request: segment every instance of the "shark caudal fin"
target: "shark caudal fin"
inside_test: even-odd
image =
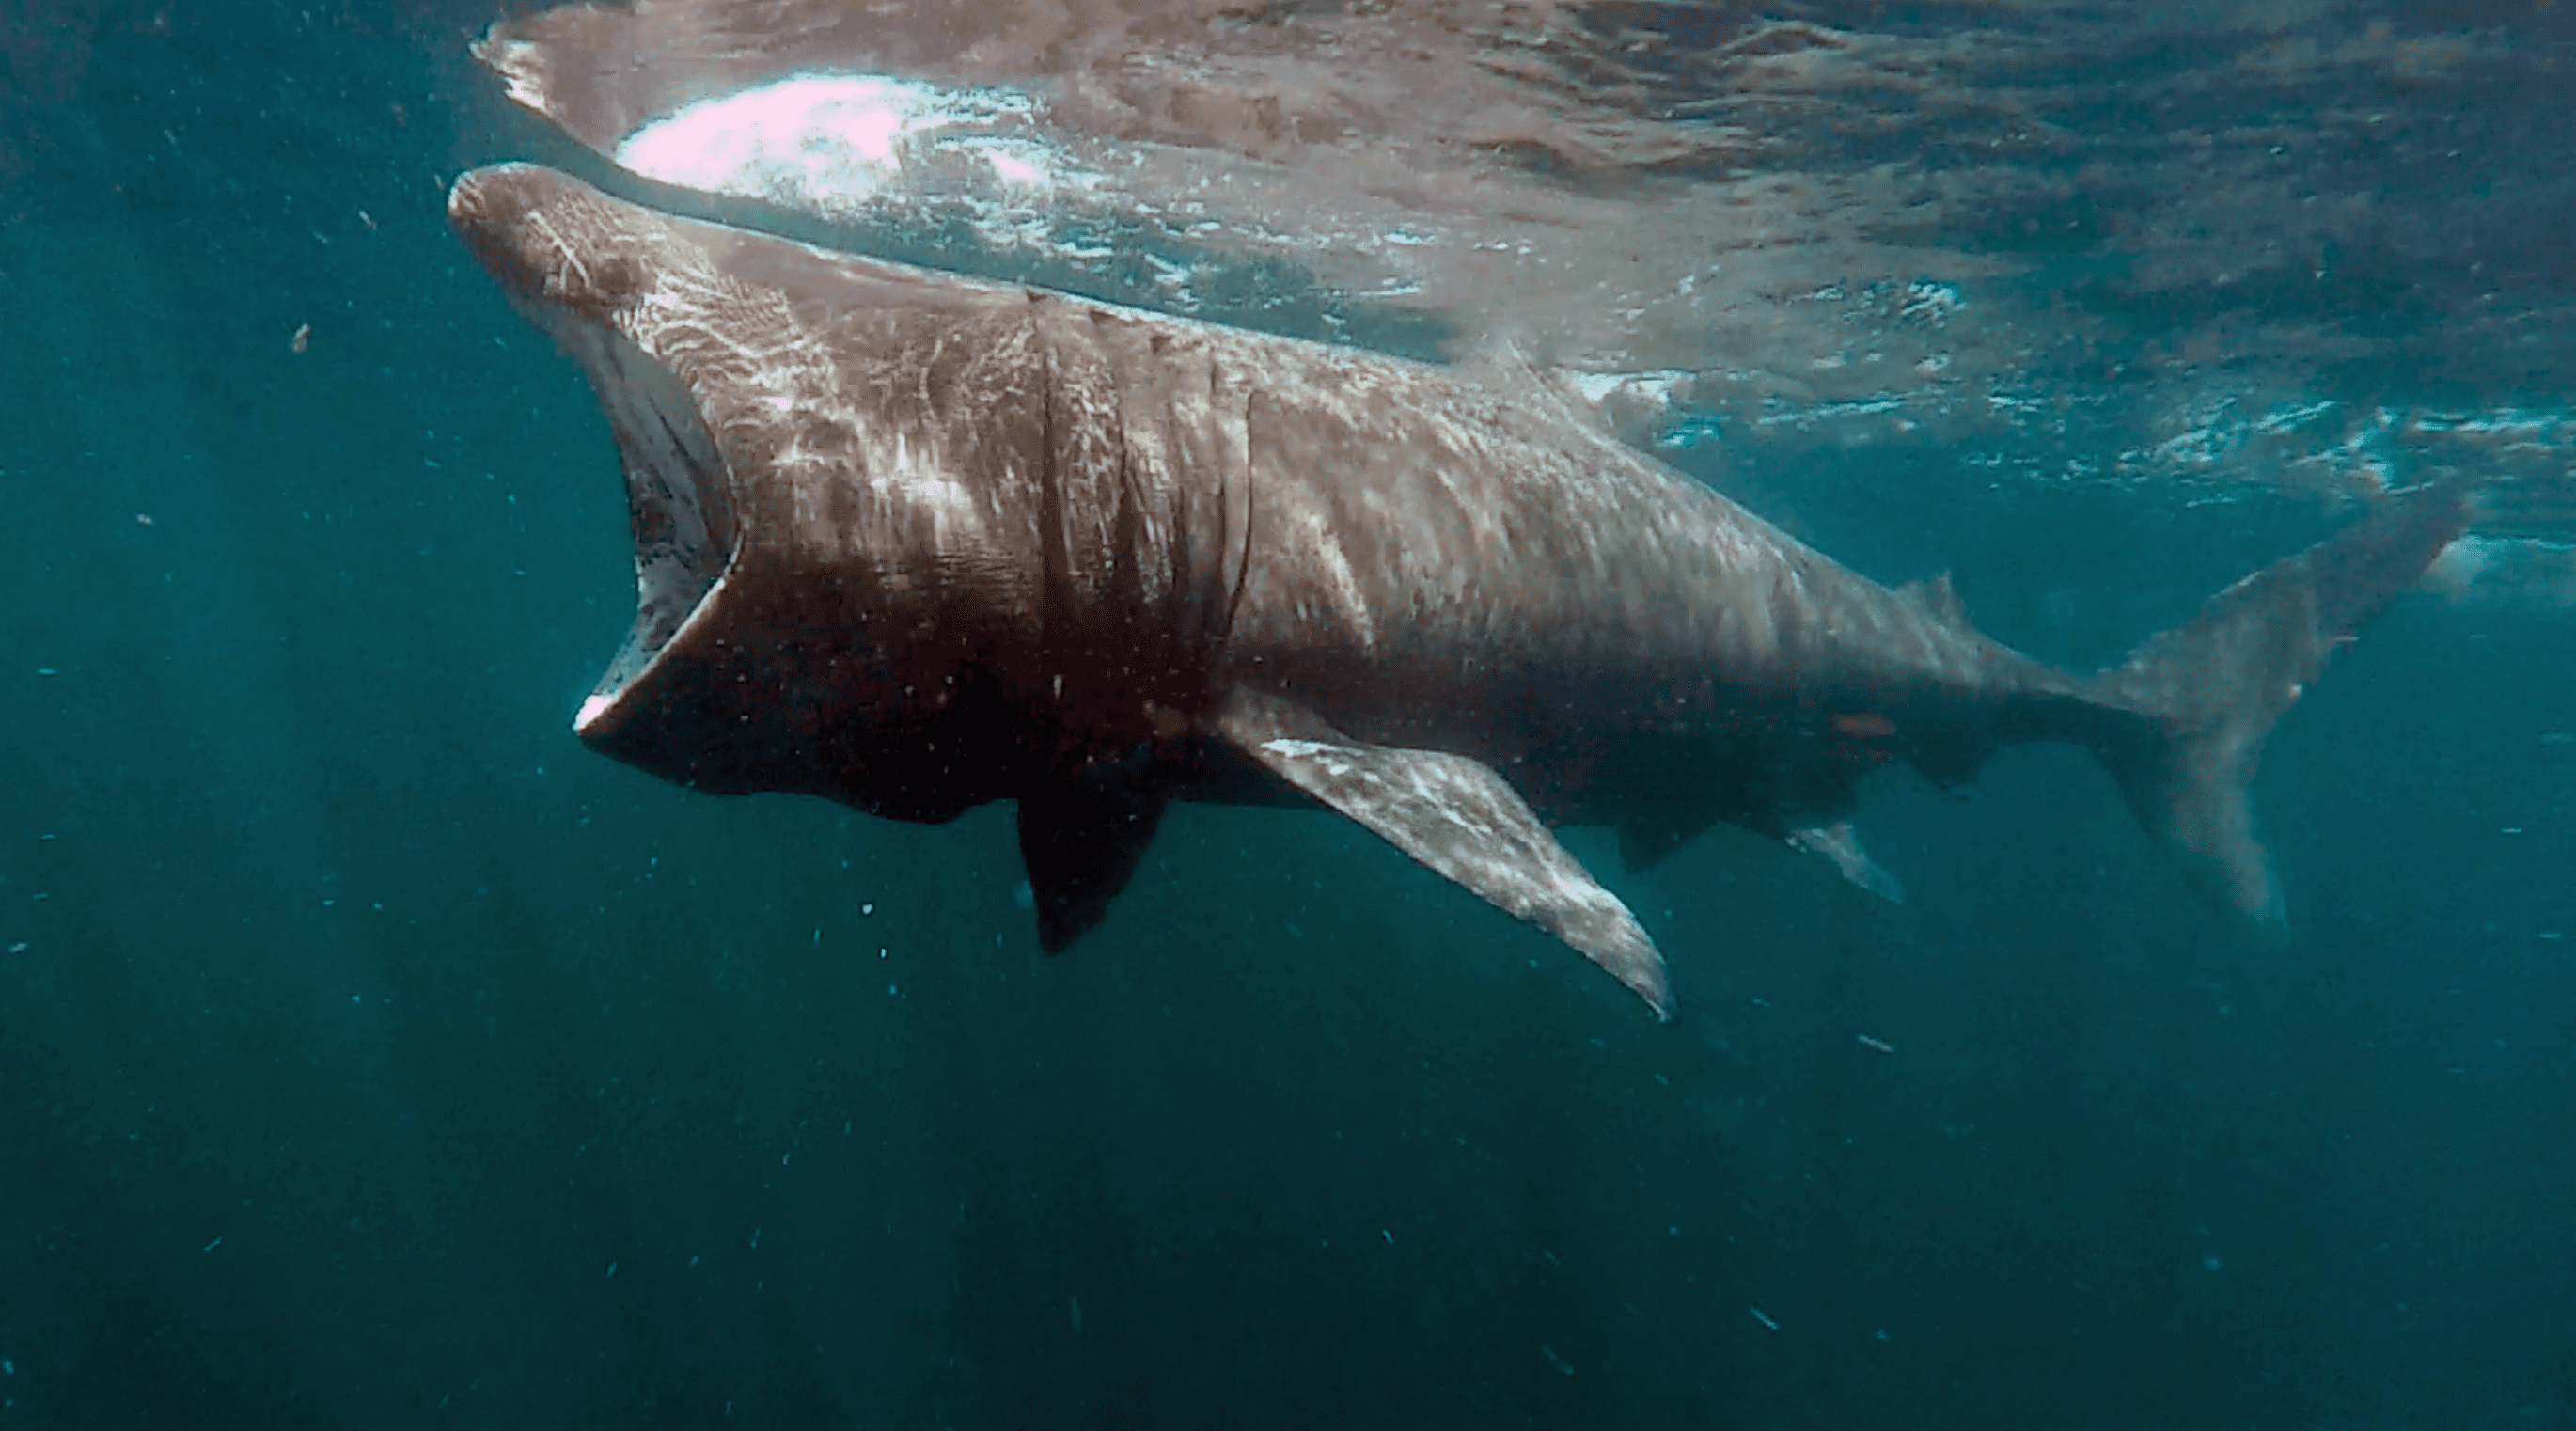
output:
[[[2248,576],[2213,598],[2195,620],[2145,641],[2123,664],[2095,678],[2091,698],[2150,718],[2146,725],[2102,733],[2094,746],[2143,824],[2170,845],[2209,891],[2269,933],[2286,928],[2279,885],[2254,830],[2249,791],[2264,739],[2359,625],[2414,582],[2470,521],[2470,483],[2450,482],[2414,492],[2361,523],[2296,556]]]

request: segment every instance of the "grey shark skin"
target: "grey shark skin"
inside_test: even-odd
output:
[[[2246,792],[2263,737],[2355,626],[2413,580],[2468,521],[2464,491],[2423,492],[2218,595],[2199,618],[2089,679],[2050,669],[1975,632],[1944,584],[1882,588],[1592,427],[1534,376],[1454,371],[837,254],[637,208],[548,169],[511,165],[465,174],[450,194],[451,223],[516,304],[589,372],[621,447],[634,522],[639,610],[631,636],[576,720],[579,737],[602,752],[706,792],[809,792],[898,820],[943,822],[982,802],[1013,799],[1044,946],[1059,950],[1104,917],[1172,799],[1324,805],[1367,826],[1434,871],[1584,952],[1668,1017],[1673,1005],[1660,955],[1632,915],[1555,841],[1554,825],[1613,825],[1634,865],[1723,820],[1826,854],[1859,883],[1893,894],[1845,824],[1867,771],[1901,761],[1946,786],[2010,742],[2072,740],[2101,758],[2138,814],[2228,906],[2277,928],[2282,901],[2252,827]]]

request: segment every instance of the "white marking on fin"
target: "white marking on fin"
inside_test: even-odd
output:
[[[1892,903],[1903,904],[1904,895],[1901,883],[1871,859],[1862,847],[1850,821],[1841,821],[1829,826],[1814,827],[1793,831],[1786,840],[1792,847],[1827,858],[1848,881]]]
[[[1342,737],[1313,713],[1279,698],[1236,690],[1228,695],[1217,721],[1219,732],[1283,781],[1381,836],[1418,862],[1502,910],[1547,931],[1591,959],[1648,1002],[1660,1017],[1671,1017],[1672,1002],[1661,956],[1625,905],[1589,875],[1500,773],[1477,761],[1441,751],[1384,747]],[[1284,729],[1308,732],[1303,737],[1276,734]]]

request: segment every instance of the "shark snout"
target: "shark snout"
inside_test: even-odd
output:
[[[447,203],[451,228],[514,300],[533,307],[558,306],[587,316],[602,317],[632,301],[649,284],[645,265],[621,243],[622,233],[600,194],[568,176],[539,166],[511,163],[469,171],[454,181]]]
[[[617,204],[579,180],[535,165],[507,164],[466,172],[451,187],[448,206],[452,228],[518,307],[588,373],[616,434],[625,472],[635,547],[637,614],[630,635],[574,722],[583,739],[655,768],[662,757],[641,711],[665,712],[663,685],[689,682],[711,656],[687,649],[694,623],[720,590],[737,548],[732,485],[725,454],[705,421],[698,393],[657,344],[662,325],[639,320],[640,301],[674,257],[685,263],[697,250],[668,240],[662,220]]]
[[[544,180],[554,176],[532,166],[513,164],[468,171],[453,183],[448,199],[448,216],[453,231],[511,296],[526,299],[542,293],[546,272],[555,265],[533,250],[528,231],[543,199]]]

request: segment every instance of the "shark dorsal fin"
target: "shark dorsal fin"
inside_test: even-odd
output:
[[[1661,955],[1624,904],[1590,877],[1502,776],[1481,762],[1442,752],[1377,746],[1351,739],[1311,712],[1284,699],[1237,690],[1227,696],[1216,723],[1223,738],[1289,785],[1378,834],[1419,862],[1502,910],[1546,930],[1597,963],[1669,1019],[1672,1003]]]
[[[1917,609],[1947,624],[1964,627],[1968,624],[1963,603],[1955,587],[1951,574],[1945,571],[1934,577],[1906,583],[1896,589],[1896,594]]]
[[[1601,436],[1611,435],[1600,412],[1568,386],[1563,370],[1544,365],[1518,344],[1507,339],[1488,338],[1456,365],[1456,372],[1515,402]]]

